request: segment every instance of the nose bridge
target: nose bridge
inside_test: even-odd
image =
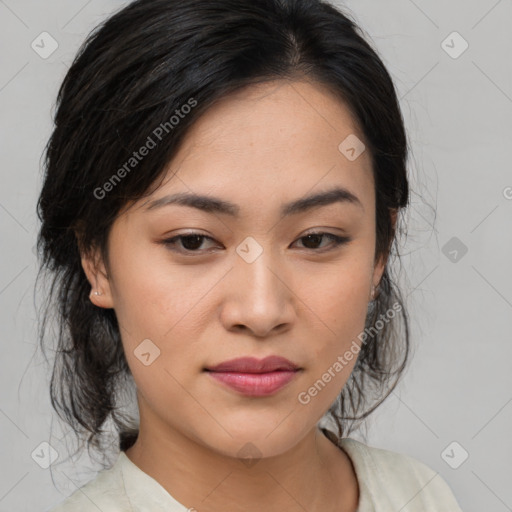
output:
[[[228,316],[230,324],[244,325],[253,331],[262,334],[266,333],[274,327],[290,320],[291,305],[289,298],[290,291],[285,285],[286,279],[280,274],[282,267],[277,256],[278,252],[271,248],[271,236],[261,243],[248,236],[236,249],[234,267],[231,274],[234,281],[230,282],[229,286],[234,293],[228,293],[231,297],[226,306],[230,312]]]
[[[254,306],[258,308],[279,300],[281,282],[278,278],[279,266],[275,253],[271,246],[271,238],[259,242],[251,237],[247,237],[237,248],[236,252],[238,257],[235,264],[238,270],[243,276],[243,281],[246,287],[242,295],[250,299]]]

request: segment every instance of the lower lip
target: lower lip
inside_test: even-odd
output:
[[[208,372],[212,377],[240,393],[249,396],[268,396],[277,392],[293,379],[298,371],[282,371],[276,371],[265,373],[248,373],[226,372],[218,372],[210,371]]]

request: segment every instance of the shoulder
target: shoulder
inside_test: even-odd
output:
[[[111,468],[102,470],[97,474],[95,478],[76,490],[62,502],[53,508],[49,509],[48,512],[98,512],[99,509],[103,512],[122,512],[131,510],[124,488],[123,479],[118,460]]]
[[[435,471],[425,464],[407,455],[384,449],[370,446],[350,438],[344,438],[341,443],[342,449],[348,454],[352,461],[361,487],[361,492],[367,493],[368,499],[380,504],[385,500],[391,506],[413,512],[419,511],[438,512],[462,512],[450,488],[443,478]]]

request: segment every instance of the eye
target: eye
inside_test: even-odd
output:
[[[214,241],[213,238],[203,235],[199,233],[188,233],[190,234],[180,235],[161,241],[164,245],[177,252],[194,252],[201,253],[197,249],[201,247],[204,240],[209,240]],[[178,244],[177,243],[179,240],[183,249],[179,248],[176,248]]]
[[[326,238],[331,240],[331,247],[327,246],[327,250],[333,249],[341,245],[348,243],[351,239],[345,236],[340,236],[325,232],[314,232],[304,235],[297,240],[304,240],[306,249],[316,250],[316,252],[324,252],[322,251],[318,251],[316,246],[321,240]]]
[[[202,246],[204,241],[210,241],[215,242],[214,238],[198,233],[188,233],[163,240],[161,243],[173,251],[192,256],[195,252],[198,256],[208,250]],[[335,235],[331,233],[323,232],[312,232],[301,237],[297,240],[303,241],[303,247],[314,252],[324,252],[335,248],[351,241],[350,237]],[[326,246],[321,247],[321,242],[327,239],[332,241]]]

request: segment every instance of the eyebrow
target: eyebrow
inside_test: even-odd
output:
[[[146,206],[146,210],[152,210],[169,205],[178,205],[192,207],[208,213],[216,213],[225,214],[237,218],[240,211],[240,207],[233,203],[213,196],[201,195],[190,193],[175,193],[152,201]],[[281,207],[280,214],[281,218],[291,215],[305,212],[312,209],[336,203],[343,203],[356,205],[364,211],[364,207],[358,197],[348,190],[341,187],[336,188],[304,197],[285,204]]]

